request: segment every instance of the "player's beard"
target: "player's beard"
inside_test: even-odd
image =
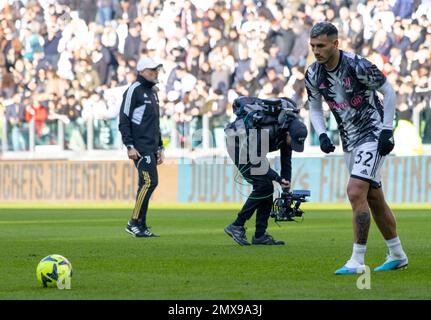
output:
[[[321,55],[318,59],[317,57],[315,58],[317,62],[318,63],[321,65],[325,65],[328,61],[330,59],[326,59],[323,57]]]
[[[331,59],[335,59],[336,57],[337,52],[335,52],[331,54],[328,54],[326,58],[322,56],[320,56],[320,60],[319,61],[316,57],[316,61],[321,65],[326,66],[324,67],[329,68],[328,64],[333,60]],[[330,70],[331,69],[335,68],[335,66],[331,66]]]

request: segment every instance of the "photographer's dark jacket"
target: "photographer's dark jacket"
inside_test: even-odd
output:
[[[292,175],[292,161],[291,163],[292,155],[292,151],[291,147],[286,145],[285,138],[284,137],[284,141],[276,146],[277,149],[271,150],[269,151],[274,151],[278,149],[280,150],[280,154],[281,178],[283,178],[287,180],[287,181],[291,181]],[[270,168],[270,172],[272,170],[277,177],[278,173],[271,169]],[[271,180],[276,180],[277,182],[277,180],[276,176]],[[271,173],[269,172],[270,177],[271,177]]]
[[[146,80],[139,74],[137,80],[124,92],[120,113],[119,129],[121,133],[123,143],[127,146],[132,146],[141,153],[148,154],[157,152],[158,148],[162,146],[159,119],[160,114],[158,97],[153,83]]]
[[[235,139],[235,143],[231,145],[230,142],[234,141],[227,139],[227,149],[230,156],[236,165],[241,165],[240,163],[241,155],[246,152],[247,159],[249,162],[249,154],[257,154],[262,161],[267,162],[268,168],[269,168],[267,172],[264,176],[273,181],[281,182],[282,177],[288,181],[291,181],[292,173],[292,148],[286,144],[286,134],[269,135],[269,145],[267,149],[270,152],[280,150],[280,164],[281,168],[280,175],[269,166],[269,162],[267,158],[267,154],[262,154],[262,147],[260,143],[261,139],[261,130],[257,130],[257,144],[250,143],[249,148],[241,146],[238,139]],[[262,166],[262,162],[257,164],[251,166],[253,167],[258,167]],[[247,135],[249,138],[249,130],[247,130]],[[255,149],[252,151],[249,149]]]
[[[277,134],[276,137],[270,135],[269,140],[269,152],[280,150],[280,165],[281,169],[280,171],[280,175],[274,170],[270,167],[266,175],[270,180],[276,181],[280,182],[282,177],[288,181],[291,181],[292,171],[292,161],[291,163],[292,155],[292,151],[291,147],[287,145],[286,140],[286,134]],[[257,148],[262,148],[258,143]],[[260,155],[266,159],[266,155]],[[257,141],[261,141],[260,139]]]

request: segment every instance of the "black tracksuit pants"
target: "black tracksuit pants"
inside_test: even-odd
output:
[[[138,185],[138,189],[136,197],[136,201],[134,209],[132,215],[131,220],[137,220],[142,226],[147,227],[146,222],[148,206],[150,198],[158,183],[157,160],[155,154],[143,155],[145,154],[141,153],[142,157],[137,160],[134,160],[135,166],[137,168],[139,177]]]
[[[251,175],[251,164],[243,165],[245,164],[235,164],[242,175],[249,183],[253,185],[253,189],[238,215],[234,225],[244,225],[246,221],[250,219],[256,210],[256,227],[255,234],[258,238],[265,232],[268,226],[268,222],[272,208],[274,187],[273,183],[267,176],[255,175]]]

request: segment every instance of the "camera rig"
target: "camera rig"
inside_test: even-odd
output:
[[[275,219],[276,223],[280,221],[293,221],[298,222],[303,220],[304,211],[300,209],[301,202],[308,202],[307,198],[311,194],[309,190],[294,190],[291,192],[285,191],[281,192],[280,196],[274,200],[270,217]],[[298,217],[299,219],[294,219]]]

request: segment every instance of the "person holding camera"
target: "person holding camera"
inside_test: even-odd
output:
[[[285,190],[289,192],[292,173],[292,167],[291,163],[292,151],[300,152],[304,151],[304,141],[308,134],[306,126],[300,121],[292,110],[297,112],[295,103],[291,100],[286,98],[275,100],[264,100],[251,97],[240,97],[234,101],[234,111],[237,115],[237,120],[227,126],[225,130],[227,138],[226,142],[228,154],[244,179],[254,187],[251,193],[234,221],[223,230],[241,246],[251,245],[247,239],[244,225],[256,211],[255,233],[252,238],[252,245],[284,245],[284,241],[276,240],[266,232],[273,202],[274,180]],[[279,174],[270,167],[266,154],[280,149],[281,174]],[[245,110],[243,117],[238,116]],[[250,110],[257,106],[258,110]]]
[[[157,237],[159,236],[150,231],[146,223],[148,206],[150,198],[158,183],[157,165],[162,164],[164,159],[163,146],[161,136],[159,120],[159,102],[155,86],[158,82],[158,77],[159,71],[162,65],[156,62],[151,58],[143,58],[137,62],[137,68],[138,73],[137,80],[125,91],[120,111],[120,118],[119,127],[124,145],[126,145],[128,158],[133,160],[139,176],[139,182],[135,205],[132,216],[127,225],[125,231],[136,237]]]

